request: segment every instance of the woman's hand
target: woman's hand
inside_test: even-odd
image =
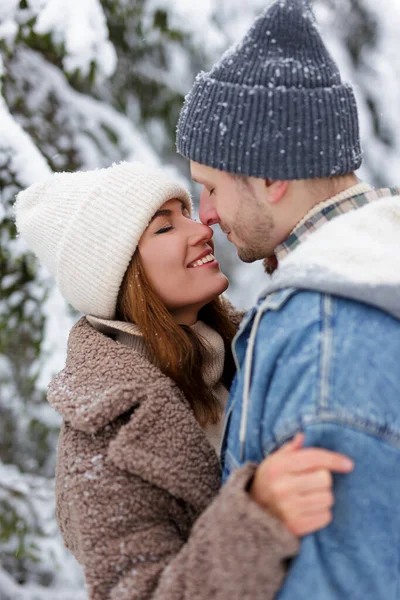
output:
[[[279,518],[288,529],[295,535],[299,537],[312,533],[328,525],[332,519],[331,509],[334,503],[334,498],[332,490],[332,472],[341,473],[350,473],[354,467],[353,462],[344,455],[319,448],[302,448],[304,441],[304,434],[299,433],[293,439],[262,461],[257,469],[249,490],[251,497],[260,505]]]

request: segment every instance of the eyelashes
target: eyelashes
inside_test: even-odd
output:
[[[170,225],[169,225],[160,229],[155,232],[156,235],[165,233],[173,229],[174,229],[174,227]],[[184,207],[183,206],[182,212],[182,216],[183,216],[188,219],[195,221],[197,220],[195,219],[193,219],[190,214],[188,210]]]
[[[173,227],[172,226],[168,226],[163,228],[162,228],[155,232],[157,235],[160,234],[164,233],[173,229]]]

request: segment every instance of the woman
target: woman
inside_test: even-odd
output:
[[[284,564],[296,553],[298,542],[282,522],[290,523],[296,511],[301,535],[327,524],[331,502],[329,484],[308,485],[322,474],[314,455],[300,449],[301,439],[295,440],[257,467],[249,464],[237,471],[221,492],[218,455],[223,411],[234,372],[230,344],[241,316],[220,296],[229,285],[213,256],[212,229],[191,220],[191,200],[186,190],[159,171],[136,163],[124,163],[93,172],[55,174],[49,181],[32,186],[19,195],[16,206],[17,228],[52,273],[66,299],[86,316],[75,325],[70,334],[66,367],[49,385],[48,400],[64,417],[59,441],[56,479],[57,517],[66,544],[84,567],[90,600],[250,598],[264,600],[274,597],[284,575]],[[308,460],[306,467],[293,475],[290,465],[300,454]],[[313,489],[303,503],[299,502],[302,489]]]

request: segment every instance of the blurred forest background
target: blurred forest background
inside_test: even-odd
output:
[[[85,169],[111,165],[113,161],[136,159],[155,165],[163,165],[189,185],[188,164],[175,153],[175,128],[183,98],[198,71],[207,68],[233,42],[239,39],[256,15],[270,3],[266,0],[127,0],[0,0],[0,469],[0,599],[5,600],[82,600],[86,598],[80,569],[62,544],[54,517],[53,480],[59,419],[45,402],[45,388],[53,374],[63,366],[68,330],[78,318],[59,295],[48,275],[15,235],[12,211],[13,198],[20,189],[48,176],[51,171]],[[400,184],[400,1],[394,0],[315,0],[315,9],[322,32],[345,77],[354,84],[359,103],[365,163],[359,176],[376,185]],[[263,285],[265,276],[260,265],[240,265],[233,248],[216,234],[218,256],[231,280],[230,297],[239,306],[248,308]]]

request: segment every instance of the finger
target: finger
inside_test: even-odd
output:
[[[312,493],[318,490],[331,489],[333,484],[333,478],[331,472],[326,469],[320,469],[311,472],[307,472],[300,474],[292,475],[290,481],[286,483],[289,490],[290,488],[291,493],[305,494]]]
[[[286,443],[278,450],[277,450],[276,454],[280,453],[281,454],[298,450],[303,446],[305,435],[304,433],[297,433],[290,441]]]
[[[299,496],[296,503],[299,516],[308,517],[312,516],[322,511],[331,509],[334,505],[334,495],[331,490],[325,490],[321,491],[317,491]]]
[[[292,457],[291,470],[293,473],[318,469],[327,469],[332,472],[345,473],[352,471],[354,467],[353,461],[346,456],[341,454],[320,448],[302,448]]]
[[[333,480],[331,473],[327,470],[317,470],[319,471],[297,475],[285,475],[268,482],[268,495],[270,503],[273,502],[282,506],[289,503],[295,507],[297,502],[300,502],[303,498],[316,493],[330,492],[332,488]]]
[[[332,512],[328,510],[314,515],[315,516],[301,518],[286,522],[285,525],[295,536],[300,537],[311,534],[324,528],[329,525],[332,520]]]

